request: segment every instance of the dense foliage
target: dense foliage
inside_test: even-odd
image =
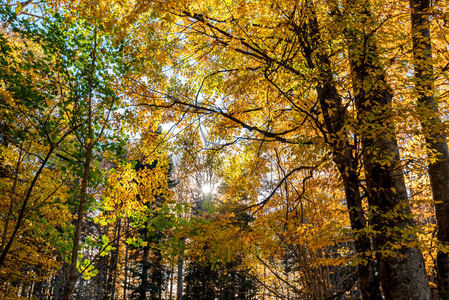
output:
[[[336,0],[228,1],[204,0],[137,1],[69,0],[25,1],[10,0],[0,5],[0,299],[211,299],[233,300],[256,299],[449,299],[449,153],[447,143],[449,48],[449,3],[445,1]]]

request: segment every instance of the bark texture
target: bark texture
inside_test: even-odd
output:
[[[431,299],[431,294],[423,259],[421,251],[415,247],[408,247],[406,244],[415,240],[414,236],[405,232],[414,226],[411,214],[406,187],[401,168],[394,125],[392,121],[392,94],[378,60],[377,49],[373,35],[366,36],[354,31],[348,34],[350,58],[356,109],[358,114],[358,127],[361,138],[368,200],[372,214],[371,221],[376,232],[375,245],[378,255],[381,280],[384,294],[386,299],[413,299],[420,300]],[[370,16],[366,7],[359,11],[355,10],[355,15],[363,21],[369,22]],[[407,236],[404,241],[404,233]]]
[[[370,254],[372,250],[370,237],[362,233],[367,225],[362,205],[362,198],[359,190],[360,184],[357,170],[358,166],[358,159],[352,150],[357,145],[351,146],[349,139],[348,127],[346,123],[346,109],[338,92],[332,75],[331,64],[328,55],[324,52],[318,53],[314,58],[313,51],[319,48],[317,44],[314,48],[310,47],[314,41],[321,41],[318,23],[314,9],[310,7],[311,12],[308,24],[310,28],[311,40],[303,43],[304,52],[309,68],[319,68],[321,82],[317,86],[317,91],[318,99],[324,119],[324,124],[327,134],[327,138],[332,149],[333,160],[337,167],[341,176],[343,182],[351,226],[356,233],[354,240],[357,255],[365,262],[358,265],[360,289],[364,300],[374,300],[383,299],[381,294],[379,279],[375,271],[376,269],[375,262]],[[299,27],[296,32],[304,32]]]
[[[352,153],[352,148],[349,142],[348,133],[344,133],[344,109],[340,99],[334,86],[326,83],[318,89],[318,94],[326,124],[326,128],[329,133],[331,141],[335,140],[336,142],[332,144],[333,151],[333,159],[338,168],[341,175],[344,187],[348,211],[351,224],[351,228],[355,231],[357,235],[354,240],[356,251],[359,256],[365,263],[358,265],[360,287],[363,299],[367,300],[382,299],[379,280],[375,273],[375,263],[372,257],[367,253],[371,253],[371,243],[369,237],[361,233],[366,227],[366,221],[363,210],[361,197],[359,189],[359,180],[357,172],[357,159]]]
[[[438,105],[433,94],[434,88],[434,78],[432,60],[432,50],[430,34],[430,27],[428,13],[430,6],[430,0],[410,0],[412,30],[414,65],[414,73],[417,95],[418,111],[421,120],[421,124],[429,151],[429,155],[435,155],[437,159],[428,164],[428,169],[433,197],[435,204],[438,229],[437,234],[438,240],[444,244],[449,243],[449,153],[442,121],[439,117]],[[439,251],[437,255],[437,267],[438,273],[437,278],[439,298],[443,299],[449,299],[449,254]]]

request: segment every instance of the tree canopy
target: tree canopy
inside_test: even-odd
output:
[[[0,6],[0,296],[6,299],[300,299],[449,299],[449,153],[447,144],[449,3],[445,1],[414,0],[406,1],[374,0],[158,1],[10,0]]]

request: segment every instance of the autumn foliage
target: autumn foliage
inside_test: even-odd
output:
[[[449,299],[449,153],[447,143],[449,14],[447,1],[332,0],[328,1],[202,1],[13,1],[0,5],[0,299],[299,299]]]

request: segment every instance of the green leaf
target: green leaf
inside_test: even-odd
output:
[[[103,235],[101,239],[102,239],[102,241],[103,247],[109,243],[109,239],[107,235]]]

